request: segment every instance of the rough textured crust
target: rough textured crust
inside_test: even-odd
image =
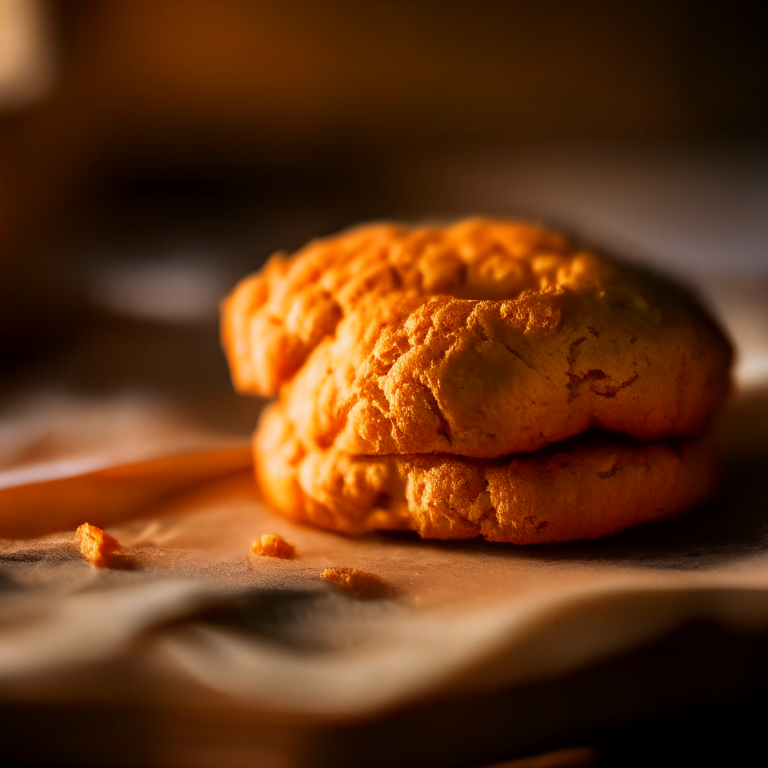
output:
[[[683,289],[646,271],[589,251],[559,235],[536,226],[476,219],[445,228],[408,229],[392,225],[368,226],[309,245],[293,257],[274,256],[261,273],[242,282],[223,305],[223,338],[236,386],[243,392],[280,395],[277,403],[265,412],[255,438],[256,467],[266,499],[292,518],[353,535],[380,529],[411,529],[428,538],[455,539],[481,536],[489,540],[527,544],[600,537],[641,522],[667,517],[706,498],[716,476],[714,452],[702,435],[729,388],[730,346],[716,325]]]
[[[395,589],[382,579],[378,575],[355,568],[343,567],[331,567],[323,570],[321,577],[338,588],[360,599],[374,599],[395,596]]]
[[[719,330],[683,290],[643,271],[588,252],[559,235],[535,226],[473,219],[448,228],[407,229],[391,225],[366,227],[309,245],[292,258],[274,257],[261,273],[242,282],[223,306],[223,338],[237,388],[250,393],[273,394],[280,388],[284,409],[302,430],[302,437],[317,450],[333,448],[348,454],[445,453],[485,459],[535,450],[596,427],[648,440],[700,434],[727,393],[731,349]]]
[[[76,528],[76,539],[79,544],[81,553],[92,565],[103,568],[111,566],[115,562],[119,548],[117,540],[96,526],[85,523]]]
[[[717,473],[716,455],[708,439],[669,440],[643,443],[601,433],[581,437],[530,455],[481,460],[445,455],[354,456],[334,448],[324,450],[305,448],[279,404],[266,410],[254,443],[257,475],[267,501],[295,520],[355,535],[375,530],[414,530],[427,539],[461,539],[481,536],[489,541],[531,544],[594,538],[612,534],[638,523],[665,518],[697,504],[711,494]]]
[[[284,559],[293,559],[295,556],[295,547],[278,534],[263,534],[260,538],[253,541],[250,548],[253,555],[264,557],[270,557]]]

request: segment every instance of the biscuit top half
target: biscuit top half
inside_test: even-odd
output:
[[[363,302],[376,302],[401,293],[426,300],[441,294],[474,301],[514,299],[527,290],[539,291],[551,285],[602,284],[608,281],[614,268],[591,254],[573,247],[563,236],[534,225],[473,219],[447,228],[429,227],[413,229],[391,224],[361,226],[337,236],[311,242],[292,257],[277,252],[261,271],[243,280],[225,303],[223,314],[225,347],[231,361],[234,384],[240,392],[271,396],[294,375],[321,340],[333,335],[340,321],[360,307]]]
[[[260,272],[242,281],[222,305],[222,334],[235,385],[240,392],[280,396],[283,406],[311,443],[322,448],[333,446],[357,454],[444,452],[487,459],[536,449],[595,427],[649,439],[701,433],[728,391],[731,349],[723,334],[689,294],[678,286],[641,269],[591,251],[557,233],[535,225],[473,218],[447,227],[408,228],[390,224],[366,226],[310,243],[293,256],[274,255]]]

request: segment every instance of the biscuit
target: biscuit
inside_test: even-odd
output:
[[[262,272],[243,281],[223,304],[222,337],[236,387],[243,392],[279,397],[264,413],[254,440],[255,466],[264,495],[276,508],[297,520],[353,535],[378,530],[413,530],[430,539],[477,538],[522,545],[601,537],[636,524],[668,517],[702,501],[714,488],[717,461],[711,442],[703,436],[728,392],[732,350],[723,333],[689,293],[676,284],[636,266],[624,264],[539,226],[474,218],[446,228],[372,225],[311,243],[293,257],[273,256]]]
[[[392,225],[369,226],[309,245],[292,258],[274,257],[261,273],[242,282],[223,306],[223,337],[236,387],[245,392],[280,395],[286,413],[302,430],[302,438],[319,449],[369,455],[442,453],[483,459],[533,451],[597,427],[648,441],[701,434],[728,391],[731,348],[721,332],[687,292],[666,280],[585,249],[558,234],[536,226],[477,219],[446,228],[408,229]]]
[[[644,442],[601,433],[582,436],[531,454],[508,456],[492,461],[441,454],[361,456],[331,448],[325,450],[304,446],[281,405],[273,403],[264,413],[254,441],[255,466],[264,497],[276,508],[295,520],[354,535],[377,530],[413,530],[426,539],[461,539],[481,536],[489,541],[533,544],[595,538],[616,533],[630,526],[671,516],[703,501],[712,491],[717,477],[717,456],[708,437]]]

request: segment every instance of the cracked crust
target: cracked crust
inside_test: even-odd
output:
[[[561,271],[575,278],[586,269],[580,257],[586,255],[573,250],[562,236],[537,226],[475,219],[446,228],[428,227],[412,229],[392,224],[378,224],[359,227],[329,238],[313,241],[290,258],[283,253],[274,254],[262,271],[243,280],[222,305],[222,337],[231,365],[234,383],[239,391],[270,396],[299,369],[315,347],[325,338],[332,335],[340,321],[362,303],[402,291],[423,297],[447,294],[479,299],[506,298],[557,279]]]
[[[482,537],[490,541],[523,544],[547,543],[601,537],[640,523],[669,517],[704,500],[712,492],[717,474],[716,456],[709,439],[668,440],[643,443],[601,433],[581,437],[530,455],[480,460],[442,454],[418,455],[355,456],[334,448],[322,450],[304,445],[279,404],[274,404],[265,411],[254,443],[257,474],[265,497],[272,505],[295,520],[354,535],[376,530],[413,530],[426,539],[458,539]]]
[[[261,273],[244,281],[223,305],[223,336],[237,388],[250,393],[273,394],[279,389],[282,406],[311,448],[369,455],[440,453],[485,459],[533,451],[596,427],[648,440],[701,434],[728,391],[731,350],[720,330],[682,289],[643,271],[588,252],[555,233],[533,226],[473,219],[447,228],[406,229],[392,225],[370,226],[311,244],[292,258],[274,257]]]

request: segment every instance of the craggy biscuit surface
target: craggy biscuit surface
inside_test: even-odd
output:
[[[264,414],[254,442],[256,468],[263,493],[272,505],[296,520],[347,533],[359,534],[375,530],[414,530],[427,539],[460,539],[481,536],[490,541],[520,544],[546,543],[607,536],[639,523],[666,518],[704,500],[713,489],[717,474],[716,455],[708,438],[640,442],[603,433],[586,436],[532,454],[508,457],[492,461],[452,456],[447,454],[368,456],[352,455],[334,448],[326,450],[305,447],[280,405],[271,405]]]
[[[731,349],[719,330],[683,290],[642,270],[591,253],[555,233],[536,226],[477,219],[444,228],[409,229],[393,225],[369,226],[310,244],[292,258],[273,257],[261,273],[242,282],[223,306],[223,336],[235,383],[241,391],[280,395],[286,414],[301,427],[303,439],[319,451],[333,447],[346,454],[406,454],[443,453],[484,459],[532,451],[596,427],[647,440],[700,434],[727,393]]]
[[[702,501],[712,490],[717,472],[713,448],[703,434],[728,391],[732,350],[722,333],[686,290],[647,271],[593,252],[558,234],[534,225],[476,219],[445,227],[369,226],[311,243],[292,257],[274,256],[260,273],[243,281],[223,304],[223,339],[237,389],[279,398],[263,415],[254,440],[256,468],[264,494],[274,506],[295,519],[353,535],[381,529],[414,530],[426,538],[456,539],[480,536],[492,541],[528,544],[600,537],[644,521],[664,518]]]

